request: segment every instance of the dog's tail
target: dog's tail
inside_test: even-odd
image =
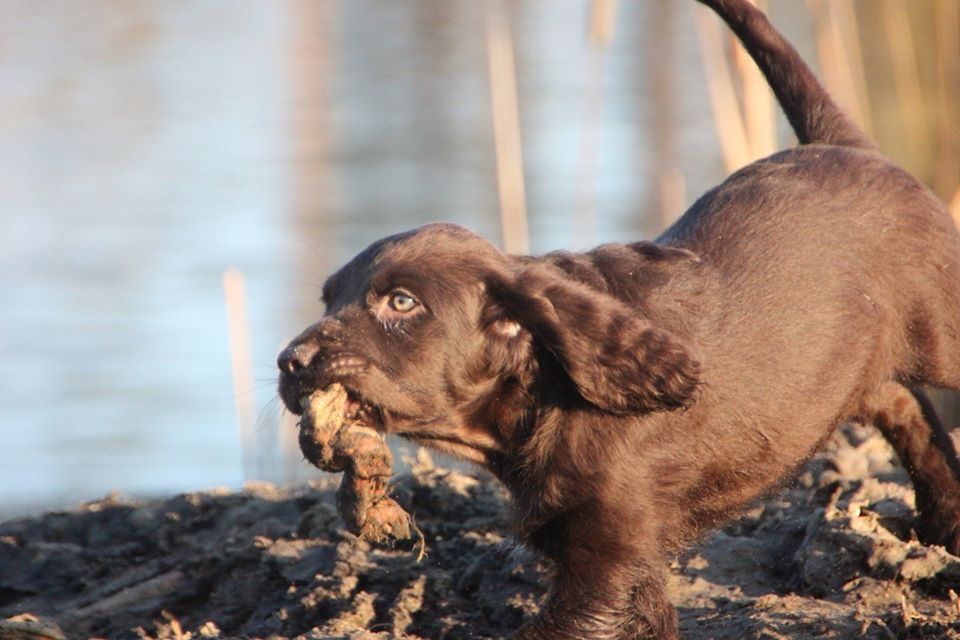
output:
[[[798,53],[770,23],[764,14],[748,0],[697,0],[713,9],[727,24],[737,36],[762,71],[785,113],[801,144],[819,143],[855,147],[873,147],[872,142],[839,108]]]

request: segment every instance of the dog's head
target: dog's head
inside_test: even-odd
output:
[[[300,413],[299,399],[338,381],[349,391],[348,413],[387,433],[395,433],[480,463],[509,446],[520,416],[535,414],[540,393],[536,387],[546,378],[571,390],[564,402],[589,404],[604,412],[623,414],[678,408],[689,402],[697,382],[698,363],[687,347],[668,331],[652,326],[616,299],[577,282],[555,267],[534,260],[506,256],[481,238],[455,225],[435,224],[375,242],[327,280],[322,291],[327,314],[292,341],[280,355],[280,395],[291,412]]]

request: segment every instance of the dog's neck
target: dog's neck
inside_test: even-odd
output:
[[[499,467],[492,469],[511,493],[515,534],[519,539],[551,557],[558,541],[563,540],[563,530],[569,517],[576,518],[577,509],[602,495],[602,484],[606,481],[608,468],[607,451],[609,447],[618,448],[617,441],[630,437],[629,431],[655,428],[662,416],[658,413],[637,416],[633,420],[636,424],[625,424],[624,417],[602,412],[581,399],[562,399],[555,397],[541,405],[538,413],[528,415],[529,421],[518,429],[524,441],[499,458]]]

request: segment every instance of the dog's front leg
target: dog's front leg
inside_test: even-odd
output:
[[[657,557],[648,557],[626,552],[621,555],[608,548],[599,551],[592,544],[590,549],[568,549],[559,563],[558,573],[551,596],[539,618],[514,636],[514,640],[581,640],[585,639],[608,640],[676,640],[678,636],[676,611],[666,596],[662,564]]]

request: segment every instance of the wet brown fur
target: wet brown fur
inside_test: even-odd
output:
[[[795,471],[838,424],[854,419],[876,424],[894,445],[916,485],[922,537],[960,553],[960,466],[952,443],[919,386],[928,384],[960,389],[960,239],[945,206],[908,174],[882,157],[836,107],[793,50],[747,0],[703,1],[723,16],[761,66],[803,145],[754,163],[702,197],[655,242],[604,245],[586,253],[557,252],[538,257],[506,256],[478,236],[453,225],[431,225],[376,242],[330,278],[323,291],[328,315],[296,338],[280,357],[282,398],[295,411],[301,396],[336,381],[379,410],[377,427],[477,462],[493,471],[514,495],[517,535],[557,562],[558,574],[551,599],[539,619],[518,638],[677,638],[676,614],[664,594],[664,555],[726,520]],[[420,306],[400,315],[384,305],[397,287],[415,296]]]

